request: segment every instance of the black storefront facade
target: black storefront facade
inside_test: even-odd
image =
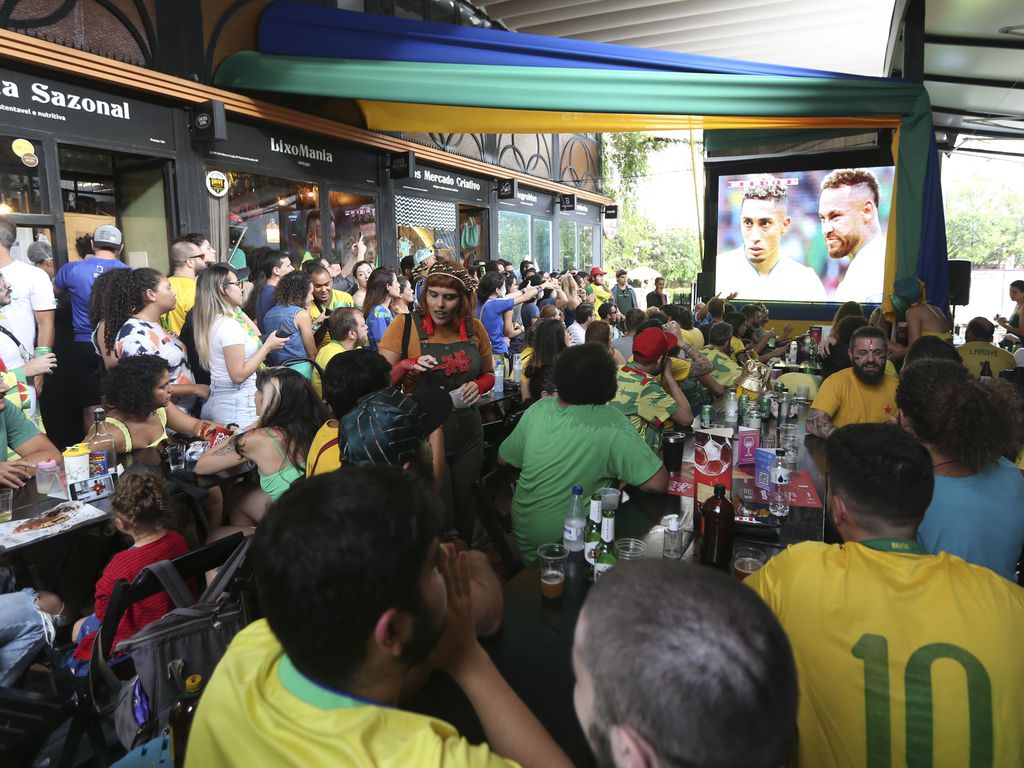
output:
[[[168,271],[167,248],[179,232],[207,233],[222,259],[242,264],[245,252],[261,246],[275,246],[299,258],[325,255],[344,260],[354,240],[362,236],[369,261],[396,268],[402,257],[430,247],[443,257],[484,261],[501,257],[516,264],[526,257],[556,269],[600,263],[598,205],[578,199],[576,210],[561,211],[556,195],[521,186],[514,200],[497,200],[497,182],[508,172],[493,166],[493,177],[417,160],[408,178],[390,178],[388,151],[229,114],[226,141],[200,143],[190,131],[190,110],[177,99],[139,98],[137,91],[97,87],[95,82],[41,70],[0,68],[0,213],[10,216],[19,227],[16,258],[40,236],[52,242],[58,264],[78,257],[74,243],[103,223],[112,223],[124,230],[126,263]]]

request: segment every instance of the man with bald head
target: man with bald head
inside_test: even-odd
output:
[[[829,257],[835,259],[849,257],[850,263],[842,281],[831,299],[838,302],[851,301],[877,303],[883,301],[883,284],[886,246],[879,219],[879,184],[873,173],[866,169],[839,169],[833,171],[823,180],[819,206],[819,218]]]

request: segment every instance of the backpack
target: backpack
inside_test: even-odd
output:
[[[165,560],[146,567],[158,579],[177,607],[164,616],[117,645],[116,651],[128,654],[134,663],[136,676],[126,684],[122,683],[119,700],[114,712],[115,727],[123,745],[129,749],[156,735],[167,726],[169,713],[176,699],[184,693],[184,680],[195,673],[201,675],[205,685],[236,634],[248,623],[243,594],[225,594],[243,563],[252,541],[251,536],[244,539],[219,570],[217,577],[198,600],[194,601],[187,587],[170,561]]]

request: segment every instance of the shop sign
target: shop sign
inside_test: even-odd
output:
[[[489,183],[480,179],[460,174],[452,170],[421,166],[414,169],[412,178],[402,183],[399,189],[413,192],[476,202],[485,202],[489,192]]]
[[[270,126],[257,126],[244,123],[228,122],[228,139],[202,150],[213,165],[241,166],[247,172],[269,175],[277,174],[305,179],[326,177],[330,182],[354,183],[377,186],[379,174],[377,155],[311,135],[299,135]]]
[[[215,197],[219,198],[223,197],[227,194],[229,186],[227,176],[223,173],[219,171],[209,171],[206,175],[206,186],[209,193]]]
[[[552,215],[554,203],[554,196],[520,187],[514,199],[510,200],[499,199],[499,205],[505,207],[539,216],[547,217]]]
[[[174,149],[172,109],[75,85],[71,85],[0,68],[0,124],[25,129],[45,130],[60,137],[93,137],[141,146]]]

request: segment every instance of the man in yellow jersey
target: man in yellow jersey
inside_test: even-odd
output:
[[[887,340],[883,330],[873,326],[866,326],[855,331],[851,338],[849,350],[852,367],[831,375],[822,384],[808,412],[806,423],[807,433],[826,439],[835,429],[849,424],[880,423],[895,418],[896,410],[895,396],[899,381],[895,376],[887,375],[885,371],[888,354]]]
[[[330,360],[337,355],[364,346],[368,343],[368,327],[362,312],[351,307],[334,311],[326,323],[330,330],[330,338],[319,350],[316,357],[316,362],[320,370],[325,370]],[[312,385],[317,394],[323,397],[323,391],[319,370],[314,368]]]
[[[779,622],[757,597],[730,577],[709,568],[681,567],[675,561],[642,559],[608,571],[589,592],[575,629],[572,659],[575,675],[575,711],[599,766],[741,766],[745,768],[778,768],[785,763],[794,738],[797,707],[797,678],[791,647]],[[682,660],[691,654],[689,649],[699,649],[699,663]]]
[[[202,249],[195,243],[182,238],[172,244],[169,253],[172,275],[168,278],[176,298],[175,307],[161,318],[163,326],[176,335],[180,335],[187,313],[195,305],[196,287],[196,279],[199,273],[205,269],[207,265]]]
[[[828,509],[844,544],[804,543],[789,547],[745,580],[777,615],[793,646],[799,680],[798,747],[800,766],[846,767],[927,765],[941,768],[967,766],[1020,766],[1024,755],[1024,654],[1019,653],[1024,630],[1024,590],[998,574],[945,553],[931,555],[917,542],[916,531],[932,498],[934,481],[930,454],[913,436],[892,424],[861,424],[838,429],[827,442]]]
[[[353,298],[349,293],[333,288],[333,280],[329,271],[320,261],[312,261],[303,263],[302,269],[310,276],[313,293],[313,299],[310,305],[310,317],[316,327],[314,335],[318,348],[322,350],[331,339],[328,323],[318,319],[325,314],[329,315],[336,310],[354,306]]]
[[[974,317],[965,327],[965,335],[966,342],[956,349],[964,364],[975,377],[980,377],[984,362],[988,362],[993,377],[998,377],[1001,372],[1014,369],[1017,364],[1013,355],[993,343],[995,326],[992,322],[983,317]]]
[[[604,283],[604,277],[608,273],[599,267],[595,266],[590,271],[590,282],[586,288],[586,293],[593,298],[591,302],[596,312],[603,303],[611,299],[611,293]]]
[[[272,507],[256,532],[251,555],[265,619],[254,622],[236,636],[205,689],[190,733],[186,762],[188,768],[273,766],[492,767],[521,765],[559,768],[572,764],[503,678],[474,635],[466,553],[452,558],[437,538],[443,512],[439,500],[426,483],[396,466],[351,467],[294,484]],[[408,678],[429,660],[429,666],[446,671],[464,692],[482,724],[489,744],[470,745],[448,722],[396,707]]]

